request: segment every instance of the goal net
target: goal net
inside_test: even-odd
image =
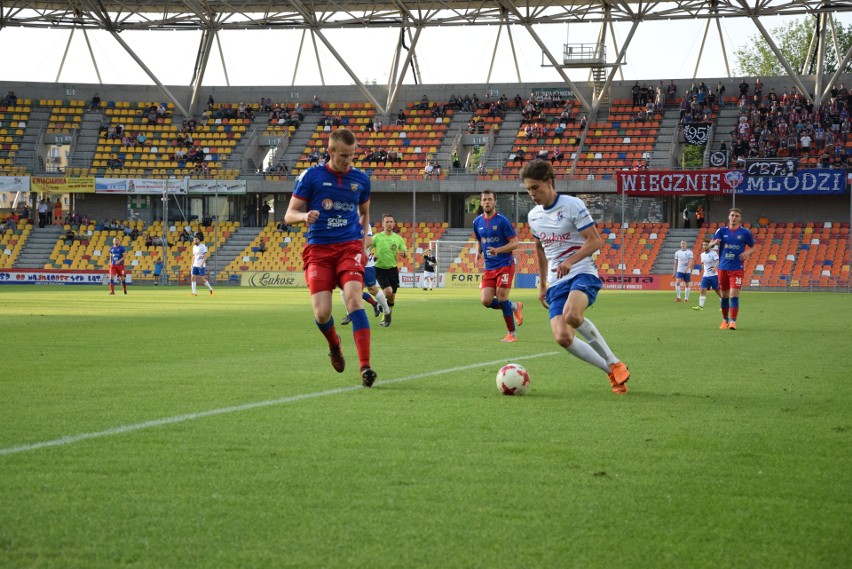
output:
[[[469,275],[478,285],[480,275],[484,270],[483,262],[477,260],[475,240],[460,241],[444,240],[432,240],[429,245],[436,257],[436,271],[441,274]],[[538,273],[537,269],[535,243],[531,241],[521,241],[517,249],[513,252],[516,264],[515,273],[515,287],[522,288],[533,288]],[[448,277],[445,281],[451,281]]]

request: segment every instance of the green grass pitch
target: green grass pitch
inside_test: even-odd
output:
[[[191,299],[188,288],[131,287],[129,295],[106,296],[106,288],[45,288],[0,286],[0,568],[229,567],[564,567],[779,568],[848,567],[852,559],[852,388],[852,295],[743,292],[738,331],[720,331],[715,296],[702,313],[673,302],[673,293],[603,292],[588,315],[632,372],[628,396],[611,394],[606,376],[557,348],[533,290],[515,290],[512,297],[527,304],[517,344],[501,344],[505,330],[500,313],[480,306],[477,290],[400,290],[392,327],[384,330],[371,315],[373,364],[380,378],[371,390],[360,388],[351,329],[339,325],[348,366],[344,375],[331,370],[324,341],[313,322],[307,291],[224,288]],[[497,369],[510,360],[524,364],[533,379],[527,396],[501,397],[494,384]],[[344,315],[335,296],[337,322]]]

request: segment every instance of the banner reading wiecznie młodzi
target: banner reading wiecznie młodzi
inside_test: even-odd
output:
[[[846,170],[836,169],[804,169],[797,171],[795,176],[761,177],[745,175],[741,170],[682,170],[660,171],[648,170],[626,171],[616,173],[618,193],[634,196],[697,195],[709,195],[732,194],[735,190],[737,195],[842,195],[848,193]]]

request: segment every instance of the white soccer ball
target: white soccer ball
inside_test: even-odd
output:
[[[519,396],[524,394],[529,387],[530,381],[530,377],[528,372],[522,365],[510,363],[502,367],[498,372],[496,378],[497,389],[504,395],[513,396]]]

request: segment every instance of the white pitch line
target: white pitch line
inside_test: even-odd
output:
[[[361,386],[347,386],[322,391],[226,407],[119,426],[104,430],[67,436],[51,440],[4,448],[0,448],[0,456],[10,455],[52,447],[64,446],[83,441],[132,432],[150,428],[186,422],[213,416],[246,411],[260,408],[296,402],[304,400],[335,395],[364,388]],[[476,368],[505,362],[525,360],[556,355],[563,352],[547,352],[538,354],[501,359],[432,371],[376,382],[376,386],[403,382]]]

